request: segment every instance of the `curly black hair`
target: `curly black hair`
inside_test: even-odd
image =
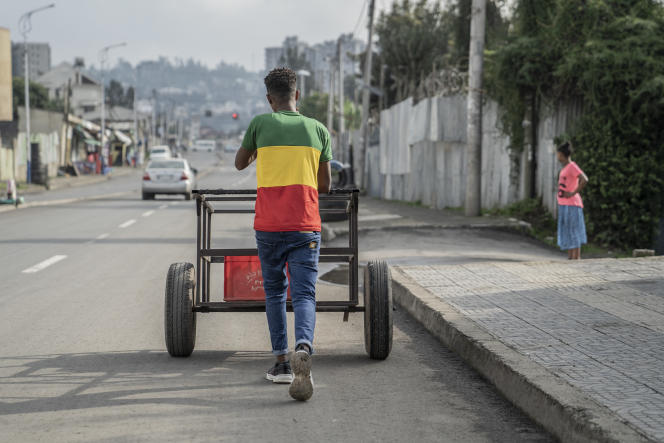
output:
[[[296,73],[292,70],[285,67],[276,68],[269,72],[264,81],[268,94],[280,101],[287,100],[296,92]]]

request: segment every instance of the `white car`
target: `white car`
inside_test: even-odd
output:
[[[153,200],[156,194],[183,194],[186,200],[191,200],[191,191],[195,188],[196,184],[195,174],[197,173],[196,169],[190,167],[189,163],[184,159],[165,159],[161,160],[151,160],[148,164],[143,175],[142,186],[142,200]]]
[[[216,143],[214,140],[210,140],[200,139],[195,142],[191,149],[193,151],[205,151],[212,152],[216,150]]]
[[[149,156],[150,160],[163,159],[170,159],[172,156],[171,151],[169,147],[165,145],[161,146],[155,146],[151,148],[149,152]]]

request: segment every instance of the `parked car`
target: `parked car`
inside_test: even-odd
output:
[[[171,151],[169,147],[165,145],[161,146],[156,146],[152,147],[149,151],[149,159],[151,160],[164,159],[168,159],[172,157]]]
[[[191,167],[186,159],[160,159],[150,161],[145,169],[142,182],[142,199],[147,200],[154,199],[156,194],[183,194],[186,200],[191,200],[191,192],[196,186],[196,169]]]

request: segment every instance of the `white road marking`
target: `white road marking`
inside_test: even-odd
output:
[[[166,209],[168,206],[168,204],[164,204],[158,207],[160,208],[157,209]]]
[[[142,214],[143,217],[148,217],[152,215],[155,211],[154,210],[150,210]]]
[[[92,239],[86,242],[86,244],[91,244],[98,240],[101,240],[106,238],[111,234],[105,233],[98,236],[94,239]]]
[[[125,222],[118,226],[120,228],[126,228],[136,223],[136,220],[134,219],[132,219]]]
[[[68,257],[65,255],[56,255],[35,265],[22,271],[22,273],[35,273],[40,271]]]
[[[398,219],[403,217],[397,214],[375,214],[373,215],[362,215],[358,216],[358,221],[376,221],[385,220]]]

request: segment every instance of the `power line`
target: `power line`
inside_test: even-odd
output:
[[[362,8],[358,17],[358,19],[353,31],[352,34],[351,39],[352,37],[353,39],[356,34],[361,23],[365,17],[364,14],[365,9],[367,5],[368,0],[365,0],[363,4]]]

